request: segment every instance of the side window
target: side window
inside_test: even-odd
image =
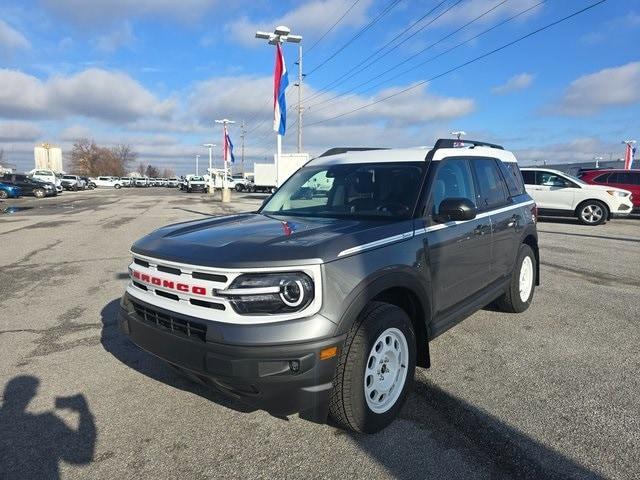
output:
[[[542,186],[557,187],[563,188],[564,187],[575,187],[574,183],[564,178],[551,172],[541,171],[537,171],[537,184]]]
[[[525,193],[523,178],[516,162],[503,162],[498,160],[497,163],[505,179],[510,196],[517,196]]]
[[[476,178],[479,191],[477,195],[477,205],[480,210],[491,209],[506,204],[508,195],[506,187],[498,168],[497,161],[489,158],[479,158],[471,161]]]
[[[634,182],[634,173],[628,172],[619,172],[617,173],[618,177],[618,183],[624,184],[626,185],[633,184]]]
[[[525,185],[534,185],[537,183],[535,182],[536,172],[534,171],[521,171],[522,175]]]
[[[609,178],[611,174],[609,173],[605,173],[594,178],[593,181],[600,183],[608,183],[608,178]]]
[[[441,201],[447,198],[466,198],[476,204],[476,194],[472,176],[468,161],[463,158],[449,158],[439,162],[438,169],[431,188],[431,211],[433,215],[438,215]]]

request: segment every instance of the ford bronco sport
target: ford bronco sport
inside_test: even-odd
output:
[[[506,312],[522,312],[530,306],[539,277],[535,202],[526,194],[515,156],[499,146],[475,141],[439,140],[433,149],[389,150],[333,149],[303,166],[255,212],[193,221],[160,228],[133,244],[130,278],[118,316],[119,327],[140,347],[165,360],[183,373],[254,406],[281,416],[297,412],[303,417],[322,422],[329,415],[345,428],[374,433],[393,421],[412,386],[415,366],[429,367],[429,342],[474,312],[493,302]],[[309,195],[297,195],[319,184],[329,186]]]

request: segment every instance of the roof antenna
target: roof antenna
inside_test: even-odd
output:
[[[457,131],[451,131],[450,133],[451,135],[455,135],[457,138],[457,142],[454,142],[453,147],[455,148],[459,148],[464,146],[464,142],[462,140],[462,136],[463,136],[467,135],[465,131],[459,130]]]

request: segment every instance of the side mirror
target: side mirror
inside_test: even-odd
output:
[[[441,223],[449,221],[462,221],[471,220],[476,217],[476,208],[472,201],[466,198],[461,198],[454,197],[450,198],[446,198],[439,204],[439,212],[435,219]]]

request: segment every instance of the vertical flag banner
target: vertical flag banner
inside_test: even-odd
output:
[[[624,169],[629,170],[633,167],[632,166],[636,149],[630,142],[625,142],[626,145],[624,159]]]
[[[285,61],[280,43],[276,43],[276,55],[274,73],[274,131],[283,136],[285,135],[286,127],[286,102],[285,91],[288,85],[288,76]]]
[[[234,146],[231,140],[228,132],[226,127],[225,125],[224,134],[225,138],[224,139],[224,149],[225,161],[229,161],[229,158],[232,163],[235,163],[235,159],[233,151]]]

